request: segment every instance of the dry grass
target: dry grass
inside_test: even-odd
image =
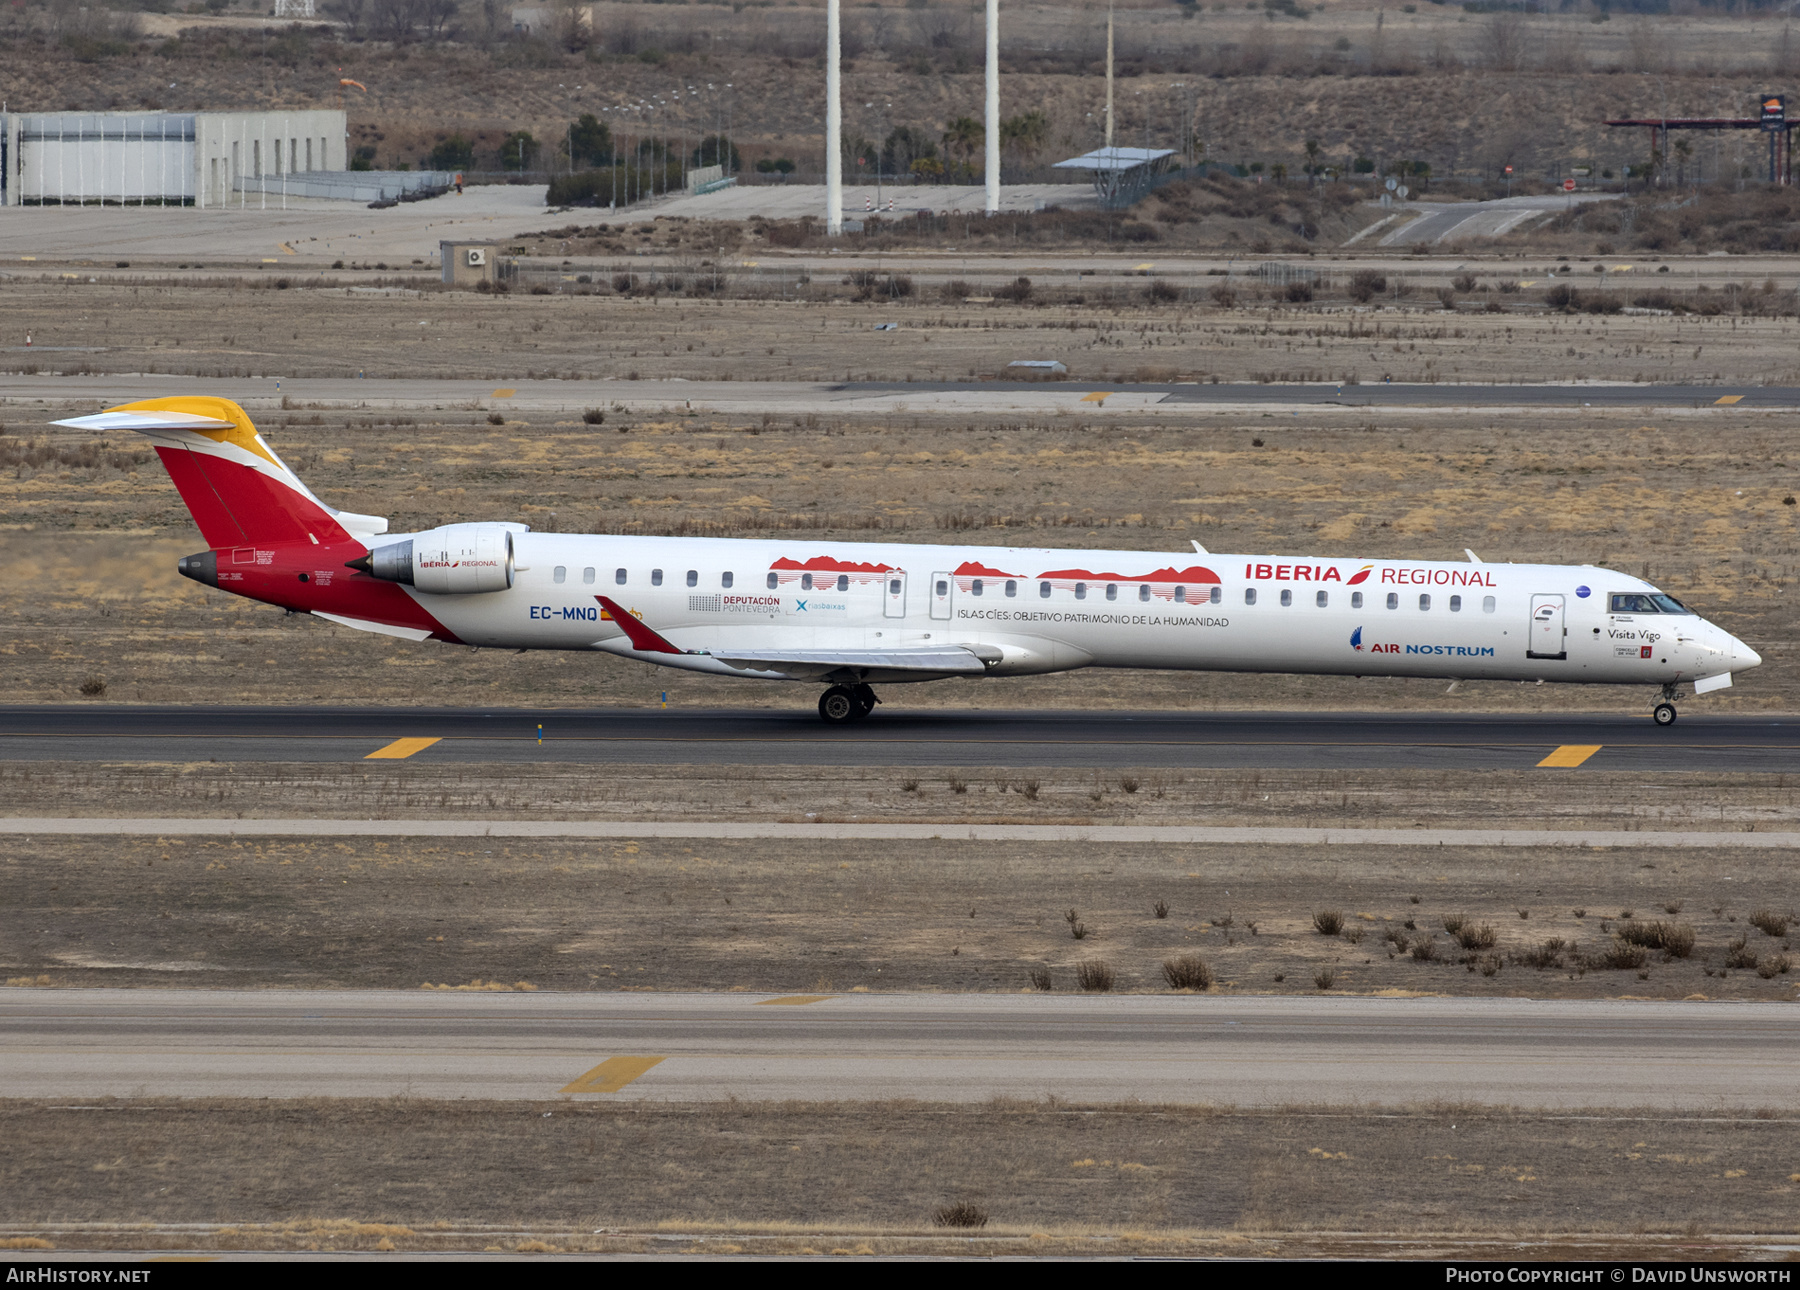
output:
[[[1649,972],[1632,992],[1656,997],[1787,998],[1788,975],[1759,980],[1754,971],[1780,947],[1751,954],[1734,929],[1730,878],[1755,864],[1771,899],[1792,899],[1796,882],[1774,853],[1693,851],[1682,856],[1680,887],[1693,907],[1718,905],[1723,914],[1696,917],[1692,955],[1670,959],[1555,914],[1532,919],[1533,936],[1468,955],[1403,927],[1411,912],[1403,885],[1424,882],[1482,922],[1508,909],[1524,887],[1557,905],[1666,893],[1669,881],[1632,850],[1582,852],[1578,861],[1511,879],[1516,852],[1469,848],[1188,847],[1172,878],[1170,849],[1133,843],[1109,848],[1102,868],[1082,843],[917,842],[900,854],[878,842],[333,839],[238,838],[36,838],[9,843],[0,870],[9,898],[0,912],[3,979],[16,989],[138,985],[496,990],[745,989],[777,991],[1096,989],[1122,993],[1205,988],[1234,993],[1291,993],[1330,970],[1334,989],[1601,998],[1621,989],[1612,971],[1585,970],[1588,961]],[[1309,896],[1358,904],[1372,933],[1359,946],[1317,935]],[[1175,884],[1179,907],[1203,906],[1214,891],[1231,890],[1235,926],[1152,914],[1151,895]],[[1080,944],[1067,937],[1064,900],[1076,900],[1102,931]],[[1536,969],[1482,976],[1485,958]]]
[[[1567,1233],[1576,1206],[1582,1232],[1786,1231],[1794,1121],[1781,1113],[1677,1114],[1596,1109],[1526,1114],[1467,1107],[1368,1112],[1341,1106],[1230,1112],[1194,1107],[997,1104],[598,1104],[329,1099],[316,1101],[121,1100],[92,1110],[26,1101],[0,1102],[0,1221],[24,1239],[79,1246],[317,1249],[515,1249],[532,1240],[572,1250],[671,1251],[683,1235],[774,1252],[821,1251],[865,1237],[886,1252],[921,1251],[939,1208],[959,1202],[988,1213],[993,1253],[1190,1250],[1207,1240],[1239,1255],[1305,1247],[1308,1232],[1431,1234],[1503,1235],[1516,1251],[1519,1230]],[[176,1222],[215,1226],[197,1233],[157,1229]],[[58,1225],[118,1224],[77,1236]]]

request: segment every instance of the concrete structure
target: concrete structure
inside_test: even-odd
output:
[[[29,113],[0,116],[0,205],[191,205],[201,207],[266,205],[291,177],[311,172],[347,170],[346,116],[342,109],[238,113]]]
[[[499,244],[487,241],[440,241],[441,279],[444,284],[464,288],[476,288],[480,283],[494,284],[502,275],[502,257]]]
[[[363,202],[413,201],[440,195],[454,186],[458,175],[454,172],[432,171],[317,171],[285,176],[242,177],[237,185],[253,204],[265,197],[311,198]]]

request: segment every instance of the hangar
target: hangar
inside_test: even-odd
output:
[[[348,170],[345,111],[336,109],[231,113],[17,113],[0,116],[0,206],[43,205],[176,205],[206,207],[261,206],[286,194],[289,176]]]

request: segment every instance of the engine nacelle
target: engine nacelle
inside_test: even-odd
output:
[[[511,589],[516,573],[513,528],[498,523],[468,523],[443,526],[420,534],[411,539],[374,548],[368,555],[347,565],[380,579],[406,584],[429,594],[473,594]]]

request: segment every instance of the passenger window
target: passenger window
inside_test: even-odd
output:
[[[1250,587],[1245,589],[1245,604],[1252,606],[1256,604],[1257,598],[1257,593],[1255,587]]]
[[[687,573],[686,578],[686,585],[691,588],[698,586],[698,571],[690,569]]]
[[[837,579],[836,584],[836,590],[840,592],[848,591],[849,583],[848,575],[840,574]]]
[[[1280,602],[1283,607],[1290,607],[1292,603],[1292,593],[1291,589],[1283,589],[1280,594]]]
[[[804,573],[801,578],[801,589],[809,591],[813,589],[813,576],[809,573]]]
[[[1399,593],[1389,592],[1386,598],[1386,608],[1390,610],[1396,610],[1399,605]]]
[[[586,567],[583,571],[583,583],[590,586],[596,582],[596,570],[592,567]]]
[[[1174,591],[1174,599],[1176,603],[1186,603],[1186,587],[1183,585],[1178,585]]]
[[[654,568],[651,572],[651,586],[658,586],[662,585],[663,577],[663,570]]]
[[[1051,594],[1051,583],[1048,581],[1041,581],[1039,588],[1040,598],[1049,598]]]
[[[1016,597],[1017,591],[1017,582],[1014,580],[1008,580],[1005,584],[1005,597],[1012,598]]]
[[[1496,598],[1492,596],[1483,597],[1482,608],[1483,613],[1494,613],[1496,610]]]
[[[1363,593],[1359,591],[1352,593],[1351,602],[1352,609],[1361,609],[1363,606]]]
[[[1146,584],[1140,584],[1138,597],[1141,602],[1148,602],[1151,598],[1151,588]]]
[[[1419,608],[1421,612],[1429,611],[1431,607],[1431,598],[1429,594],[1421,594],[1419,598]]]
[[[1087,592],[1087,585],[1081,581],[1075,584],[1074,593],[1076,600],[1085,600]]]
[[[778,576],[776,572],[772,571],[768,573],[766,583],[768,589],[773,590],[778,588]]]
[[[1462,598],[1458,595],[1454,595],[1449,598],[1448,606],[1449,612],[1460,612],[1462,607]]]
[[[890,579],[888,586],[888,595],[897,597],[901,594],[902,584],[901,580],[897,579]],[[771,587],[773,584],[773,575],[771,575]]]
[[[626,585],[628,580],[627,570],[624,568],[618,568],[615,572],[615,583],[621,586]]]
[[[1210,589],[1208,597],[1209,604],[1219,604],[1222,600],[1222,588],[1216,585]]]
[[[726,571],[721,574],[721,587],[725,589],[730,589],[733,585],[734,576],[732,572]]]
[[[566,581],[566,566],[556,566],[553,570],[553,582],[560,585]]]
[[[1105,598],[1109,601],[1117,601],[1118,589],[1117,584],[1108,584],[1105,593]]]
[[[949,596],[949,585],[947,580],[940,580],[936,582],[935,592],[937,596],[941,598]]]
[[[971,581],[970,592],[972,596],[979,597],[983,594],[984,586],[983,580],[979,579],[975,579]]]
[[[1316,592],[1315,601],[1317,607],[1324,608],[1328,607],[1329,599],[1329,592],[1322,590]]]

